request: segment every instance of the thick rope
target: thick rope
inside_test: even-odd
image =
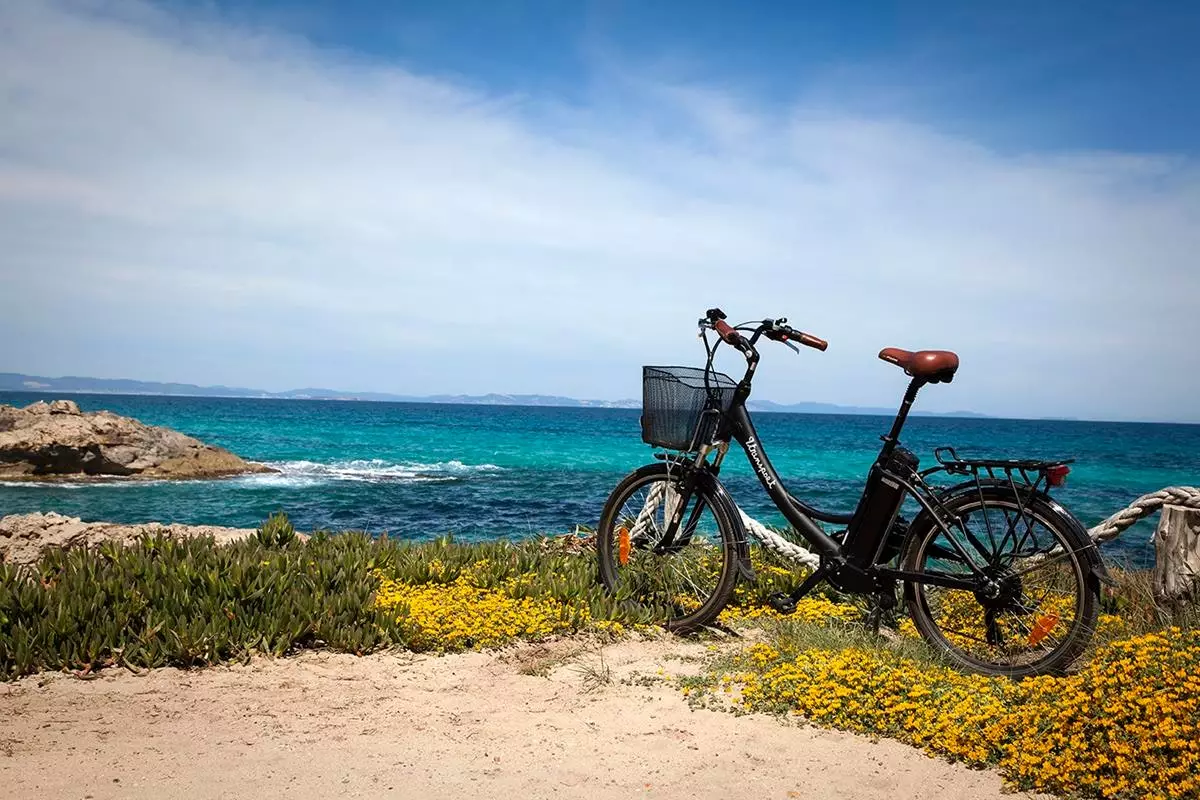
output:
[[[800,565],[815,569],[819,564],[819,556],[803,547],[784,538],[750,517],[739,506],[738,510],[744,528],[764,546],[784,558]],[[665,519],[670,519],[677,499],[674,492],[666,482],[656,482],[649,492],[630,531],[631,538],[636,540],[653,526],[659,505],[666,501]]]
[[[1087,531],[1094,542],[1100,543],[1109,541],[1143,518],[1159,510],[1165,505],[1177,505],[1200,510],[1200,488],[1185,486],[1163,488],[1156,492],[1143,495],[1128,506]]]
[[[1175,505],[1200,510],[1200,487],[1173,486],[1142,496],[1088,531],[1090,538],[1097,543],[1110,541],[1142,519],[1158,511],[1165,505]],[[744,529],[765,547],[785,559],[814,570],[820,563],[819,556],[806,548],[785,538],[749,516],[739,506],[738,510]],[[656,483],[649,494],[631,532],[635,537],[651,524],[659,504],[666,498],[669,518],[672,505],[666,483]]]
[[[755,538],[765,547],[783,558],[812,569],[816,568],[820,562],[819,556],[806,548],[783,537],[750,517],[739,507],[738,509],[742,523],[748,533]]]
[[[1142,519],[1158,511],[1165,505],[1177,505],[1200,510],[1200,488],[1184,486],[1166,488],[1141,496],[1128,506],[1087,531],[1090,538],[1097,543],[1110,541]],[[739,508],[743,524],[747,531],[769,549],[783,557],[800,565],[814,568],[819,562],[819,556],[771,531]]]
[[[662,501],[669,485],[665,482],[656,482],[649,492],[641,510],[638,515],[630,532],[631,539],[638,539],[652,522],[658,506]]]

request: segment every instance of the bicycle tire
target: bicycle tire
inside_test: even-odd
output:
[[[1062,509],[1040,494],[1019,493],[1004,485],[970,486],[967,491],[950,492],[943,499],[943,509],[962,526],[955,534],[977,565],[994,578],[1001,589],[997,596],[906,581],[904,592],[908,613],[921,637],[960,667],[984,674],[1020,678],[1044,674],[1061,674],[1087,646],[1096,627],[1099,608],[1099,584],[1090,567],[1092,544]],[[916,519],[901,560],[907,572],[968,573],[969,566],[926,512]],[[1006,528],[998,543],[994,537],[1001,524]],[[1020,652],[1012,645],[1023,637],[1025,647]],[[967,541],[967,530],[979,545]],[[983,611],[977,620],[971,612]]]
[[[709,485],[698,484],[683,514],[675,546],[670,552],[657,552],[663,534],[666,502],[654,510],[652,518],[643,525],[645,537],[638,541],[637,519],[648,506],[646,499],[656,486],[678,487],[684,478],[682,467],[660,463],[647,465],[627,475],[612,492],[603,509],[596,537],[600,580],[611,595],[653,611],[654,620],[675,633],[686,634],[713,623],[730,599],[739,579],[739,531],[726,504]],[[696,513],[698,517],[689,530],[686,526]],[[622,554],[621,536],[626,538],[625,550]]]

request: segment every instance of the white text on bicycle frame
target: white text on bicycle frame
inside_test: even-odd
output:
[[[776,483],[775,477],[770,473],[759,452],[759,445],[754,437],[749,437],[746,442],[746,449],[752,460],[757,471],[761,476],[765,485],[769,488],[773,488]]]

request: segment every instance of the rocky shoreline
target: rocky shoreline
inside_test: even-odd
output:
[[[209,445],[171,429],[150,425],[106,411],[82,413],[77,404],[66,399],[49,402],[40,401],[23,408],[0,405],[0,480],[41,481],[88,478],[165,479],[169,480],[215,478],[255,473],[277,472],[270,467],[243,459],[225,449]]]

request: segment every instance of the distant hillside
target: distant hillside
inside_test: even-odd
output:
[[[495,405],[640,408],[640,400],[583,400],[561,396],[489,394],[481,395],[444,395],[416,396],[374,392],[351,392],[319,388],[306,388],[275,392],[239,387],[215,386],[73,376],[53,378],[12,373],[0,373],[0,391],[59,393],[158,395],[169,396],[256,398],[265,399],[303,399],[441,403]]]
[[[746,405],[753,411],[791,413],[866,415],[873,415],[895,416],[898,407],[881,407],[846,406],[826,403],[806,402],[791,404],[780,404],[772,401],[751,399]],[[986,415],[969,411],[935,412],[916,410],[911,412],[913,416],[933,416],[979,418],[986,418]]]
[[[189,384],[150,382],[122,379],[101,379],[71,376],[52,378],[11,373],[0,373],[0,391],[72,392],[80,393],[139,394],[231,397],[268,397],[268,393],[247,389],[220,386],[204,387]]]
[[[120,394],[277,399],[300,399],[438,403],[484,405],[625,408],[640,408],[640,399],[630,399],[611,401],[528,394],[440,395],[417,396],[372,392],[349,392],[318,388],[307,388],[277,392],[235,387],[153,382],[124,379],[106,379],[72,376],[53,378],[12,373],[0,373],[0,391],[95,394]],[[862,407],[810,402],[786,404],[757,399],[749,401],[748,407],[753,411],[792,413],[870,415],[894,415],[895,408]],[[984,415],[964,411],[947,414],[913,413],[941,416],[980,417]]]

